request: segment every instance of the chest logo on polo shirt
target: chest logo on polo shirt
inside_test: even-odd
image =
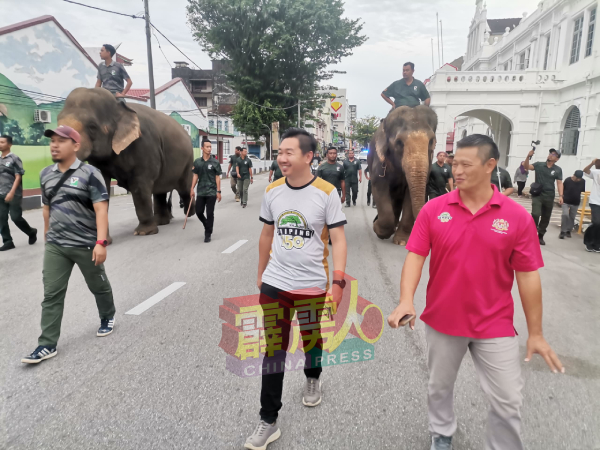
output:
[[[417,87],[415,84],[414,89],[414,91],[417,91]]]
[[[442,223],[446,223],[453,219],[449,212],[444,212],[438,216],[438,218]]]
[[[336,171],[340,171],[341,168],[339,166],[335,168],[338,170]]]
[[[208,169],[212,169],[212,165],[210,163],[208,166]]]
[[[10,167],[11,162],[9,161],[5,163],[6,168],[7,167]]]
[[[288,250],[303,248],[307,240],[313,237],[314,233],[305,217],[300,212],[293,210],[287,210],[280,214],[277,220],[277,234],[282,237],[282,247]]]
[[[79,178],[77,177],[71,177],[69,181],[70,186],[75,187],[79,186],[78,185]]]
[[[503,234],[507,234],[509,228],[509,224],[506,220],[502,219],[495,219],[493,222],[492,226],[492,230],[498,233]]]
[[[114,70],[112,70],[111,73],[111,75],[115,76],[116,75],[116,71]]]
[[[555,173],[554,169],[552,172],[551,170],[551,175],[554,175]]]

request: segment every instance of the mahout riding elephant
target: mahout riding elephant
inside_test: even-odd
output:
[[[77,156],[81,161],[86,161],[100,170],[108,188],[112,177],[117,180],[118,185],[128,190],[132,195],[139,224],[135,230],[134,235],[150,235],[158,232],[158,225],[167,225],[172,217],[170,206],[167,201],[167,194],[175,189],[183,200],[186,211],[191,200],[190,194],[192,179],[193,149],[190,137],[179,123],[172,118],[145,105],[120,102],[108,91],[102,88],[77,88],[68,95],[63,109],[58,116],[58,125],[67,125],[77,130],[81,136],[81,146]],[[194,215],[194,203],[189,213]]]
[[[367,160],[371,176],[372,191],[378,214],[374,221],[373,228],[379,238],[386,239],[394,234],[393,242],[398,245],[405,245],[409,237],[416,218],[426,200],[426,187],[436,141],[437,116],[433,110],[427,106],[422,105],[415,107],[403,106],[395,109],[382,121],[372,140]]]

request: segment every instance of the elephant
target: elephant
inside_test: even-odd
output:
[[[372,191],[378,214],[373,223],[373,230],[380,239],[387,239],[394,234],[393,243],[399,245],[406,245],[416,218],[426,200],[426,187],[436,142],[437,115],[430,107],[423,105],[413,107],[401,106],[392,111],[381,123],[372,139],[367,161],[371,176]]]
[[[81,143],[77,155],[80,160],[86,161],[101,171],[108,189],[112,179],[131,193],[139,223],[133,234],[144,236],[158,233],[158,226],[168,224],[172,218],[170,206],[166,195],[176,189],[182,199],[186,210],[190,207],[190,214],[194,214],[194,200],[190,194],[192,179],[193,149],[190,137],[179,123],[172,118],[145,105],[120,102],[108,91],[102,88],[76,88],[65,99],[64,107],[57,117],[58,125],[67,125],[78,131],[81,136]]]

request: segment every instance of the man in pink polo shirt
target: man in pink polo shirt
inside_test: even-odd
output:
[[[520,435],[521,422],[522,386],[518,341],[513,324],[514,303],[511,294],[515,274],[529,332],[526,361],[535,353],[540,353],[554,373],[565,369],[542,335],[542,291],[538,270],[543,264],[536,227],[531,217],[523,207],[503,195],[489,182],[499,157],[498,148],[490,137],[483,135],[471,135],[458,142],[453,165],[453,173],[458,189],[428,202],[419,213],[407,245],[408,254],[404,263],[401,279],[400,304],[387,319],[391,327],[395,329],[406,322],[406,315],[414,316],[409,324],[413,330],[416,316],[413,300],[426,258],[431,251],[430,270],[425,309],[421,317],[426,325],[429,376],[428,393],[429,420],[432,437],[432,450],[450,450],[452,437],[458,425],[453,410],[453,388],[465,351],[470,351],[482,387],[490,403],[485,444],[487,450],[521,450],[523,446]]]

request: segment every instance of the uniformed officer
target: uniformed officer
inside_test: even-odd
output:
[[[238,202],[240,201],[240,194],[237,189],[237,179],[236,162],[240,155],[242,149],[240,146],[236,146],[235,150],[235,154],[230,156],[229,165],[227,171],[227,177],[230,177],[230,185],[232,190],[235,195],[235,201]]]
[[[281,170],[278,165],[277,160],[274,160],[271,165],[270,167],[269,176],[269,183],[276,181],[281,178],[283,177],[282,171]]]
[[[211,155],[212,145],[210,141],[204,140],[202,143],[202,157],[195,160],[192,171],[194,172],[190,196],[194,197],[194,188],[197,183],[196,210],[197,216],[204,226],[205,230],[205,237],[204,242],[210,242],[213,230],[214,218],[214,210],[217,200],[221,202],[220,177],[222,172],[220,163]],[[206,208],[206,218],[204,214]]]
[[[437,155],[437,161],[432,164],[427,185],[427,193],[429,200],[440,196],[446,194],[446,183],[448,183],[451,191],[453,190],[453,183],[451,169],[448,165],[445,164],[446,152],[440,151]]]
[[[551,216],[554,205],[555,193],[555,181],[558,188],[559,196],[559,203],[562,207],[563,201],[563,182],[562,169],[555,164],[560,158],[560,153],[556,150],[551,148],[546,162],[537,162],[531,165],[529,160],[533,157],[535,150],[531,150],[523,163],[523,167],[529,171],[535,171],[535,182],[541,184],[542,190],[540,195],[532,197],[532,216],[538,229],[538,236],[540,245],[546,245],[543,237],[546,232]]]
[[[238,183],[237,188],[239,194],[241,198],[241,204],[244,209],[247,205],[249,185],[253,183],[252,161],[247,156],[248,151],[247,148],[243,148],[241,152],[240,156],[236,162],[237,179]]]
[[[3,244],[0,251],[6,251],[15,248],[10,232],[8,220],[9,216],[17,227],[29,237],[29,244],[31,245],[35,243],[37,239],[37,230],[30,227],[26,220],[22,216],[22,177],[24,174],[23,166],[20,158],[11,152],[12,142],[12,137],[3,134],[0,138],[0,150],[1,154],[0,161],[0,233],[2,237]]]
[[[497,166],[492,173],[491,178],[491,184],[495,185],[501,193],[506,196],[510,196],[514,191],[514,189],[510,175],[507,170],[506,170],[501,167]],[[500,184],[498,181],[498,170],[500,173]]]
[[[345,171],[343,165],[337,162],[337,149],[334,147],[330,147],[326,154],[326,161],[319,166],[317,170],[317,176],[332,184],[337,190],[343,204],[346,198],[345,179]]]
[[[95,87],[102,87],[110,91],[118,99],[123,99],[132,86],[132,81],[123,65],[117,62],[112,59],[116,53],[116,49],[112,45],[104,44],[100,51],[100,58],[104,61],[98,65],[97,81]],[[127,84],[123,87],[125,80]]]
[[[350,207],[350,201],[352,200],[353,205],[356,206],[356,201],[358,194],[358,184],[362,182],[362,165],[360,161],[354,157],[354,150],[350,149],[348,153],[348,158],[344,160],[343,165],[345,172],[346,203],[346,207]]]
[[[403,78],[394,82],[387,88],[383,91],[381,95],[384,100],[392,106],[392,110],[400,106],[405,106],[414,107],[419,105],[422,100],[424,105],[429,106],[431,100],[428,92],[423,83],[413,77],[414,73],[414,63],[408,62],[403,65]],[[394,97],[393,102],[390,97]]]
[[[372,193],[372,185],[371,181],[369,168],[368,165],[367,166],[364,170],[365,176],[368,181],[367,200],[367,204],[369,207]],[[376,208],[376,204],[373,196],[373,208]]]
[[[51,138],[51,156],[55,164],[44,169],[40,174],[44,223],[44,233],[46,241],[43,266],[44,299],[42,303],[41,335],[38,340],[38,347],[21,362],[35,364],[57,355],[56,345],[59,338],[68,281],[74,265],[78,266],[90,290],[94,295],[98,309],[101,323],[97,333],[100,338],[113,332],[115,309],[112,290],[103,265],[107,255],[108,217],[108,205],[109,195],[101,172],[91,165],[82,163],[76,156],[81,140],[79,133],[72,128],[64,125],[52,130],[46,130],[44,135]]]

